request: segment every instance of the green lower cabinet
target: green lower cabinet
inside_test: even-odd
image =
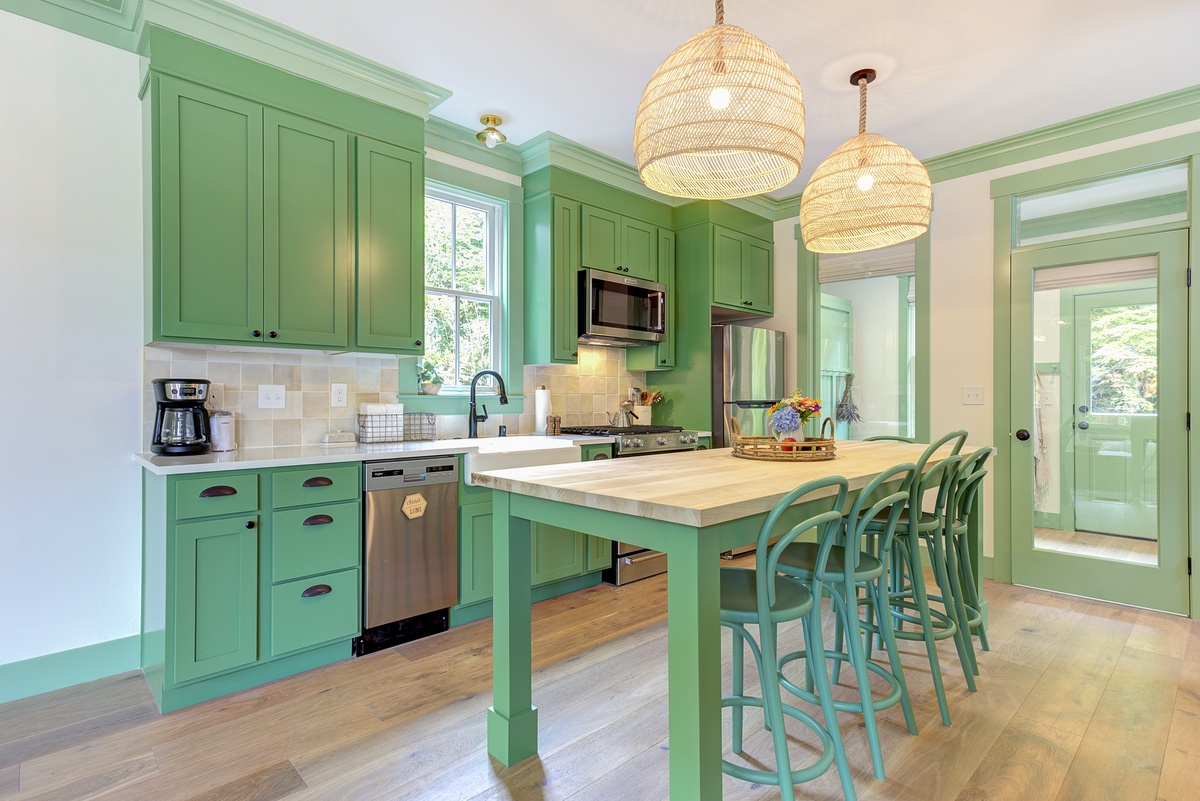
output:
[[[350,638],[359,634],[359,573],[357,568],[335,573],[277,584],[271,588],[271,654],[276,656],[341,638]]]
[[[252,663],[257,660],[258,562],[258,517],[252,516],[181,524],[175,530],[176,547],[174,637],[174,682],[184,682]]]
[[[535,586],[582,574],[585,570],[585,535],[557,527],[536,523],[531,526],[531,567],[532,571],[531,584]]]
[[[358,496],[360,466],[356,463],[173,476],[143,475],[142,668],[163,713],[350,657],[352,639],[360,633],[361,506]]]
[[[493,585],[492,516],[492,506],[490,502],[461,507],[459,511],[459,603],[463,606],[492,598]]]
[[[588,535],[587,540],[586,562],[585,571],[593,572],[611,567],[613,557],[612,540]]]

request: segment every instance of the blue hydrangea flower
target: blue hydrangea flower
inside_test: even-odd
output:
[[[789,432],[798,430],[801,426],[801,420],[798,412],[790,406],[786,406],[775,412],[773,419],[773,426],[777,431],[784,432]]]

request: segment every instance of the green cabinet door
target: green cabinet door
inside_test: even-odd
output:
[[[251,516],[194,522],[176,525],[174,603],[174,682],[183,682],[252,663],[257,659],[258,563],[258,517]]]
[[[622,259],[621,244],[622,217],[618,214],[583,204],[580,211],[581,229],[581,263],[584,268],[597,269],[612,272],[617,272]]]
[[[562,579],[580,575],[585,571],[586,553],[586,536],[578,532],[540,523],[532,523],[531,528],[531,567],[532,571],[531,584],[535,586]]]
[[[648,371],[671,369],[676,365],[675,349],[675,312],[676,308],[675,277],[675,233],[669,229],[659,228],[657,232],[658,243],[657,252],[657,280],[664,285],[667,297],[666,317],[664,338],[661,342],[651,346],[631,347],[626,349],[627,369]]]
[[[348,173],[347,134],[342,130],[271,109],[265,109],[264,150],[265,205],[264,270],[265,334],[269,341],[286,344],[344,348],[348,343]]]
[[[585,570],[589,573],[608,568],[612,566],[613,553],[612,540],[588,535]]]
[[[492,595],[493,581],[492,517],[492,506],[490,502],[461,507],[459,513],[459,604],[464,605],[490,599]]]
[[[768,315],[773,313],[773,262],[772,247],[770,243],[718,225],[713,225],[713,251],[712,298],[715,305]]]
[[[632,276],[652,281],[659,281],[658,244],[658,230],[656,226],[626,217],[621,217],[621,271]]]
[[[578,358],[579,306],[578,289],[580,262],[579,228],[580,224],[580,204],[561,198],[553,198],[551,213],[553,262],[552,266],[553,296],[553,307],[549,309],[525,309],[526,315],[534,315],[535,321],[549,314],[551,322],[539,324],[539,329],[549,328],[553,340],[551,362],[576,364]]]
[[[355,346],[413,354],[423,354],[424,320],[424,182],[422,154],[359,136],[356,148],[356,313]]]
[[[252,102],[167,77],[155,77],[158,87],[156,112],[158,171],[152,193],[159,227],[154,254],[156,279],[154,336],[192,340],[263,341],[263,108]]]

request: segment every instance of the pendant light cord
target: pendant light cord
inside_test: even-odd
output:
[[[866,109],[867,87],[868,82],[866,77],[859,77],[858,83],[860,96],[859,101],[859,135],[866,133]]]
[[[723,0],[716,0],[716,25],[724,25],[724,4]]]

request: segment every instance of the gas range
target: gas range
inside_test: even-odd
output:
[[[681,427],[670,426],[640,425],[626,427],[596,426],[563,427],[560,432],[567,434],[594,436],[611,436],[615,439],[614,456],[623,457],[677,451],[695,450],[698,442],[698,432],[685,430]]]

